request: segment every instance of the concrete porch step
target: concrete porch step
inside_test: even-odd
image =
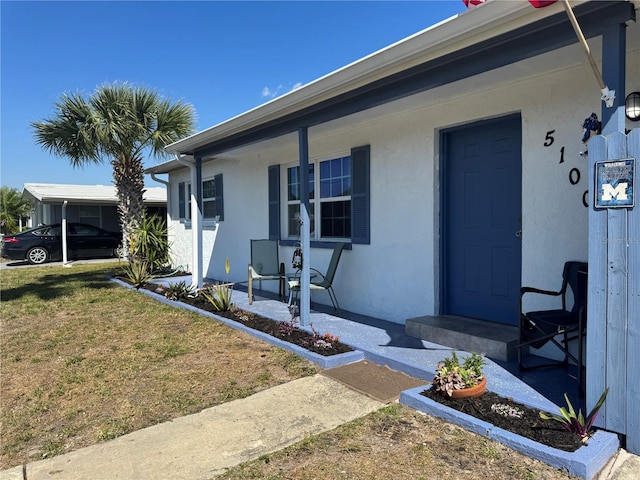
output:
[[[442,316],[424,316],[406,320],[405,331],[406,335],[453,348],[457,350],[480,353],[490,358],[505,361],[512,361],[516,359],[517,353],[515,348],[519,340],[519,334],[518,327],[465,317],[446,315]]]

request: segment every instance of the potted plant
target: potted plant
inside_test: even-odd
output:
[[[437,367],[437,371],[432,383],[435,391],[439,391],[444,395],[455,398],[466,397],[480,397],[486,390],[486,378],[482,371],[482,366],[486,363],[483,357],[476,353],[472,353],[471,356],[465,358],[462,365],[455,351],[452,351],[451,356],[438,363]]]

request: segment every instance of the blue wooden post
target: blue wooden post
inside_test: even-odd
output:
[[[609,394],[600,414],[597,425],[612,431],[627,435],[627,450],[633,453],[640,454],[640,346],[640,205],[631,208],[590,209],[589,218],[589,277],[587,339],[587,410],[593,406],[605,388],[609,386]],[[621,132],[614,132],[607,136],[594,137],[589,143],[590,185],[595,188],[595,161],[631,158],[640,158],[640,129],[635,129],[628,136]]]
[[[636,198],[636,207],[629,212],[628,225],[629,262],[628,267],[628,306],[627,355],[626,373],[627,377],[627,450],[636,454],[640,454],[640,207]],[[628,154],[640,162],[640,128],[632,130],[627,137]]]

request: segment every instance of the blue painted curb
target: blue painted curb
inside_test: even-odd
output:
[[[292,352],[316,364],[325,369],[356,362],[364,359],[364,353],[356,350],[349,352],[328,356],[324,356],[308,350],[291,343],[274,337],[263,332],[249,328],[243,324],[201,309],[192,306],[182,302],[170,300],[161,295],[145,289],[138,289],[138,291],[170,306],[187,310],[212,318],[233,328],[249,334],[254,337],[278,347]],[[114,277],[109,277],[110,280],[126,288],[135,289],[129,284]]]
[[[400,403],[415,409],[443,419],[448,422],[456,424],[468,430],[499,442],[530,457],[540,460],[554,467],[565,471],[572,475],[591,480],[606,464],[619,448],[619,439],[614,433],[598,430],[586,445],[573,452],[558,450],[512,433],[425,397],[420,393],[431,386],[419,387],[401,392]],[[519,402],[531,408],[547,410],[543,407],[521,401]]]

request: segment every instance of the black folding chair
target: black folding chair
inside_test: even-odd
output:
[[[517,346],[519,370],[526,370],[537,368],[557,366],[566,366],[571,358],[579,367],[579,394],[584,395],[583,380],[584,375],[583,356],[583,341],[586,331],[588,267],[586,262],[569,261],[564,264],[561,289],[557,292],[529,287],[522,287],[520,295],[520,342]],[[550,341],[563,352],[564,357],[562,361],[525,366],[523,359],[523,351],[529,347],[540,348]],[[527,312],[523,312],[523,296],[530,293],[560,297],[562,302],[562,309],[557,309]],[[569,351],[569,341],[578,340],[578,352],[577,357]],[[569,287],[573,295],[573,304],[571,309],[567,309],[567,295]]]

